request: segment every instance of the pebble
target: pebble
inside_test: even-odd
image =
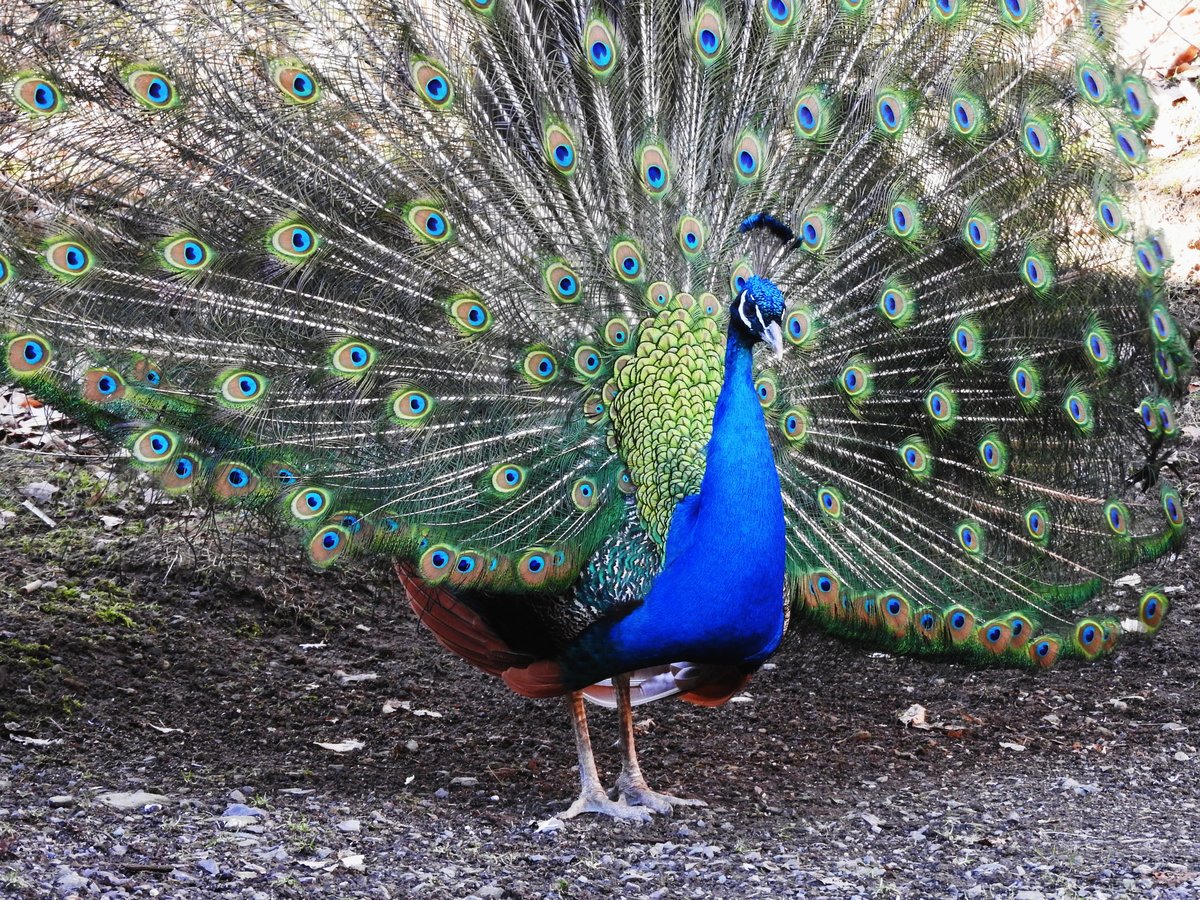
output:
[[[478,785],[478,779],[474,777],[456,777],[451,779],[450,786],[469,787],[474,787]]]
[[[215,861],[208,859],[202,859],[195,864],[210,876],[216,876],[219,872],[219,866]]]
[[[226,808],[222,814],[222,818],[235,817],[265,817],[267,812],[256,807],[247,806],[242,803],[234,803]]]
[[[47,802],[51,807],[64,807],[72,805],[76,802],[76,798],[72,795],[67,794],[51,796]]]
[[[1004,864],[999,862],[990,862],[982,865],[976,868],[972,873],[976,879],[984,882],[993,883],[1005,880],[1008,875],[1009,871],[1008,867]]]
[[[167,796],[138,790],[130,792],[108,792],[98,795],[96,799],[101,803],[116,809],[127,810],[142,809],[146,811],[156,811],[171,800]]]
[[[87,893],[90,883],[89,879],[65,866],[60,866],[57,871],[58,873],[55,879],[55,888],[60,896],[67,896],[76,893]]]
[[[356,833],[361,831],[361,823],[359,819],[349,819],[337,823],[335,827],[340,831],[347,833]]]
[[[504,888],[496,884],[493,884],[482,887],[474,893],[482,900],[496,900],[496,898],[501,898],[505,896],[506,892]]]

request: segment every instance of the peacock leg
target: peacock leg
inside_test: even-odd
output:
[[[582,692],[573,692],[568,699],[578,754],[581,785],[580,797],[558,818],[569,819],[583,813],[593,813],[610,816],[617,819],[644,823],[650,821],[651,815],[648,809],[628,805],[624,802],[610,799],[600,781],[593,754]]]
[[[622,755],[622,771],[610,796],[614,794],[631,807],[645,807],[657,813],[670,815],[674,806],[707,806],[703,800],[682,798],[650,789],[640,769],[636,751],[632,708],[630,700],[630,677],[626,674],[613,678],[617,694],[617,706],[619,717],[619,730]]]

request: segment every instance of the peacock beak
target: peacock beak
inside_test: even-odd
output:
[[[783,338],[780,324],[777,322],[771,322],[766,327],[763,334],[763,340],[771,349],[777,361],[782,359],[783,355]]]

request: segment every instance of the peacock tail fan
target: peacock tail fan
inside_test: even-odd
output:
[[[788,299],[785,358],[760,361],[757,386],[776,453],[787,518],[788,592],[798,614],[831,630],[906,651],[1037,666],[1110,649],[1119,627],[1076,611],[1108,589],[1117,573],[1178,545],[1186,524],[1179,493],[1162,474],[1191,357],[1165,305],[1166,247],[1140,215],[1131,185],[1155,111],[1144,81],[1116,63],[1111,41],[1123,4],[1091,0],[1074,23],[1038,0],[744,0],[585,2],[574,0],[229,0],[0,2],[0,324],[6,373],[108,436],[172,492],[191,492],[262,513],[298,531],[319,566],[374,550],[410,558],[426,581],[494,592],[564,592],[584,573],[577,602],[599,612],[623,575],[659,565],[675,504],[698,491],[722,370],[728,301],[753,273],[771,277]],[[1145,630],[1156,630],[1168,603],[1152,590],[1137,609]]]

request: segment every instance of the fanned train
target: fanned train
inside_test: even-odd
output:
[[[393,556],[415,612],[445,646],[527,695],[571,697],[584,791],[572,809],[640,819],[684,801],[648,789],[634,754],[629,705],[670,695],[713,706],[735,693],[791,628],[817,626],[898,652],[1034,668],[1111,651],[1119,620],[1095,614],[1117,574],[1181,544],[1186,514],[1166,467],[1192,354],[1166,306],[1168,251],[1132,192],[1156,109],[1146,81],[1115,58],[1120,0],[1083,0],[1081,12],[1016,0],[0,0],[0,332],[7,375],[102,433],[171,492],[256,511],[295,532],[319,567],[378,552]],[[582,696],[620,707],[625,764],[613,800],[601,790],[587,738]],[[1133,613],[1153,633],[1168,609],[1164,592],[1148,590]]]

